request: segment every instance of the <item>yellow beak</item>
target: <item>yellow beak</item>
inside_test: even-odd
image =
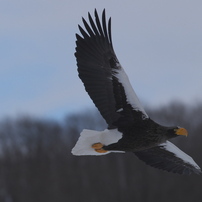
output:
[[[180,135],[188,136],[188,133],[186,129],[184,128],[178,128],[180,129],[175,129],[175,134]]]

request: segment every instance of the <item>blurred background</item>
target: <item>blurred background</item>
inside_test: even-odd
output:
[[[97,1],[89,0],[83,1],[57,0],[0,0],[0,7],[0,112],[0,202],[34,202],[93,201],[143,201],[162,201],[167,202],[174,201],[193,201],[200,202],[202,198],[202,177],[197,175],[187,176],[182,176],[160,171],[152,168],[137,160],[133,154],[112,154],[100,157],[76,157],[71,155],[71,150],[83,128],[103,130],[106,126],[84,89],[82,83],[78,77],[75,56],[75,33],[78,33],[78,24],[82,24],[81,17],[86,18],[89,11],[92,15],[95,7],[100,14],[105,7],[107,16],[112,18],[112,34],[115,51],[146,111],[154,120],[166,125],[179,125],[188,129],[190,135],[186,138],[178,138],[173,142],[187,153],[201,166],[202,143],[202,84],[201,80],[202,70],[202,23],[202,2],[198,0],[191,1],[185,0],[175,0],[166,1],[158,0],[148,1],[132,0],[121,1],[109,0]]]

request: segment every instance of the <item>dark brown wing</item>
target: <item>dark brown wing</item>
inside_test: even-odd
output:
[[[101,114],[108,124],[110,128],[116,127],[120,122],[120,117],[123,124],[123,119],[132,122],[134,118],[143,119],[148,117],[144,110],[140,104],[138,99],[130,84],[130,83],[114,52],[112,44],[111,29],[111,18],[108,22],[108,26],[106,25],[105,10],[103,11],[102,18],[102,23],[100,22],[96,9],[95,11],[95,20],[94,22],[90,14],[88,14],[89,20],[89,25],[83,18],[83,21],[86,31],[79,26],[80,31],[83,36],[76,35],[77,40],[76,43],[77,46],[75,55],[77,59],[77,63],[79,75],[80,78],[83,82],[86,90]]]
[[[188,174],[188,175],[192,173],[200,174],[201,173],[201,169],[200,168],[190,156],[186,154],[169,141],[166,142],[156,147],[152,148],[139,152],[135,152],[135,153],[139,159],[143,161],[147,164],[153,167],[161,169],[170,172],[181,174]]]

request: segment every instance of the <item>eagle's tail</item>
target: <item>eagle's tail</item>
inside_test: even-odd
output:
[[[103,153],[97,152],[96,151],[92,146],[92,145],[96,143],[100,143],[103,145],[108,145],[114,143],[115,143],[120,139],[122,138],[122,133],[121,133],[116,129],[111,130],[97,131],[84,129],[81,133],[79,138],[75,146],[72,150],[72,154],[75,155],[79,156],[82,155],[103,155],[107,154],[111,152],[123,152],[121,151],[108,151]]]

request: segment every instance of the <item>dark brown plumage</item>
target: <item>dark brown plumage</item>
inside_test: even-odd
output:
[[[186,129],[178,127],[168,127],[162,126],[150,119],[138,99],[129,82],[128,78],[120,64],[113,49],[111,33],[111,18],[106,25],[105,9],[102,15],[102,22],[100,22],[96,9],[95,11],[95,22],[88,13],[89,23],[83,18],[83,21],[86,31],[80,26],[79,27],[82,36],[76,34],[76,55],[79,76],[83,83],[86,90],[108,125],[108,129],[102,132],[90,131],[83,131],[75,147],[73,148],[72,153],[76,155],[100,155],[115,151],[122,152],[134,152],[138,158],[144,161],[148,164],[154,167],[171,172],[182,174],[201,173],[199,166],[194,162],[192,158],[183,152],[167,140],[182,135],[188,136]]]

